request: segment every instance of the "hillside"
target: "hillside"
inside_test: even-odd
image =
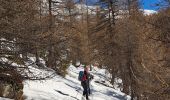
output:
[[[64,78],[60,76],[56,75],[51,79],[46,80],[42,81],[25,81],[24,84],[24,95],[26,99],[27,100],[82,100],[82,91],[83,91],[79,81],[77,79],[79,70],[81,70],[81,68],[77,68],[72,65],[70,65],[67,71],[68,71],[68,73],[65,78]],[[91,100],[129,100],[127,96],[123,93],[112,88],[111,89],[112,85],[107,81],[107,75],[105,74],[106,70],[102,69],[95,68],[91,73],[94,75],[94,80],[91,81],[91,85],[92,95],[90,96]],[[47,73],[52,75],[53,71],[51,71]],[[42,73],[46,73],[46,71],[40,70]]]

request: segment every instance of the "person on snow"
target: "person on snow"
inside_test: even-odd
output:
[[[78,78],[81,82],[81,84],[84,90],[83,91],[83,96],[86,97],[86,100],[89,100],[88,96],[91,94],[90,87],[90,82],[93,78],[93,74],[92,76],[88,71],[89,70],[87,66],[84,68],[84,71],[80,71],[79,73],[79,77]]]

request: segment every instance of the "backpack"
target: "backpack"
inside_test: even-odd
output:
[[[83,79],[84,71],[80,71],[79,74],[78,79],[79,81],[83,81]]]

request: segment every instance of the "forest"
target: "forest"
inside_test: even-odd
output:
[[[57,74],[63,77],[67,74],[66,70],[70,63],[76,65],[76,62],[80,62],[84,64],[95,64],[97,63],[100,68],[107,68],[111,76],[110,83],[114,84],[116,78],[122,79],[123,86],[122,92],[131,96],[131,100],[170,100],[170,0],[159,0],[161,1],[153,6],[159,6],[159,9],[155,13],[147,15],[144,11],[141,6],[140,0],[100,0],[92,5],[88,5],[87,0],[11,0],[0,0],[0,97],[3,97],[4,92],[3,87],[6,82],[12,84],[13,90],[16,94],[12,97],[16,100],[25,100],[22,98],[23,90],[23,80],[45,80],[51,76],[41,77],[37,75],[29,75],[32,73],[28,66],[34,63],[29,63],[30,57],[35,57],[36,59],[35,63],[38,67],[40,69],[47,67],[54,70]],[[45,64],[40,63],[42,58],[45,62]]]

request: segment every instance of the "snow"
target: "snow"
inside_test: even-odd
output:
[[[0,97],[0,100],[11,100],[13,99],[4,98]]]
[[[53,70],[47,68],[45,69],[38,69],[37,67],[33,66],[29,66],[29,67],[33,74],[39,75],[39,77],[44,77],[40,75],[53,75],[53,77],[46,80],[27,80],[23,82],[24,84],[24,90],[23,88],[24,96],[25,100],[85,100],[83,96],[82,97],[83,89],[81,86],[80,81],[78,81],[78,75],[79,71],[83,70],[83,66],[81,66],[77,68],[75,66],[71,65],[70,65],[67,70],[68,74],[64,77],[62,77],[56,74],[55,73]],[[113,89],[113,85],[109,83],[109,77],[110,75],[106,69],[102,69],[95,67],[91,67],[93,68],[92,71],[89,72],[94,75],[94,79],[89,83],[91,84],[90,86],[92,94],[89,96],[90,100],[130,100],[130,96],[127,95],[123,93],[118,90]],[[13,99],[1,98],[0,99],[1,100],[11,100]],[[31,58],[32,61],[36,60],[34,59],[36,58]]]
[[[84,65],[80,65],[80,67],[76,68],[75,66],[71,65],[68,67],[67,72],[68,74],[64,77],[62,77],[56,74],[55,71],[47,67],[39,68],[35,65],[36,58],[34,57],[29,57],[30,60],[27,62],[25,62],[31,72],[32,73],[28,73],[28,74],[30,77],[37,76],[41,78],[49,76],[51,77],[45,80],[27,80],[23,82],[24,86],[23,93],[25,100],[85,100],[83,96],[82,97],[83,89],[79,80],[78,82],[78,72],[84,70]],[[121,92],[119,88],[116,88],[117,90],[114,89],[115,85],[114,87],[110,82],[110,73],[105,69],[101,69],[97,67],[93,67],[92,65],[92,71],[89,71],[90,73],[94,75],[94,79],[90,82],[91,86],[90,84],[92,94],[89,96],[90,100],[130,100],[130,96],[127,95]],[[13,99],[1,98],[0,99],[1,100],[11,100]],[[5,58],[1,58],[1,60],[6,61],[8,61],[9,60]],[[41,63],[45,64],[43,59],[40,59]],[[122,83],[120,79],[117,79],[118,83]],[[27,74],[27,69],[26,72]]]
[[[70,65],[68,69],[67,68],[68,73],[65,78],[58,75],[50,79],[41,81],[32,81],[28,80],[24,82],[24,95],[26,99],[27,100],[82,100],[82,94],[83,90],[80,84],[80,81],[78,81],[78,74],[80,70],[83,70],[83,67],[79,67],[77,68],[72,65]],[[130,97],[123,93],[122,93],[119,91],[112,88],[110,87],[113,87],[110,83],[107,78],[108,76],[109,75],[105,73],[108,72],[104,69],[94,68],[90,73],[94,74],[94,78],[91,82],[91,86],[92,94],[90,97],[91,99],[89,100],[129,100],[130,98]],[[47,73],[49,74],[51,74],[55,72],[51,71]],[[46,72],[42,70],[42,72],[42,73],[46,73]],[[41,71],[41,69],[39,69],[38,72]],[[37,71],[36,69],[35,72]]]
[[[157,13],[157,11],[153,10],[144,9],[143,11],[144,15],[151,15]]]
[[[91,14],[96,14],[96,10],[100,7],[99,6],[93,5],[94,6],[89,6],[88,4],[88,6],[85,4],[76,4],[76,8],[79,12],[83,13],[87,13],[87,9],[88,9],[88,13]]]

